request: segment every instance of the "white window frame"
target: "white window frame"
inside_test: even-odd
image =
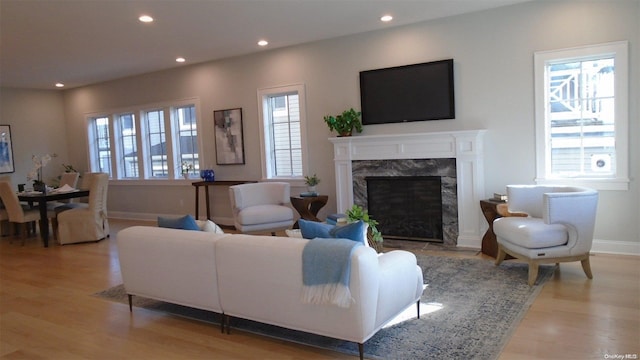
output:
[[[177,184],[185,181],[180,173],[180,166],[173,154],[178,144],[174,144],[174,132],[179,126],[173,126],[172,113],[175,108],[193,105],[195,107],[196,125],[198,136],[198,156],[201,167],[205,160],[202,154],[203,145],[202,138],[203,121],[201,116],[199,99],[195,98],[136,106],[86,114],[87,124],[87,132],[86,132],[89,156],[88,167],[92,171],[96,171],[94,167],[95,153],[93,136],[91,133],[95,119],[104,117],[109,119],[109,138],[111,153],[110,157],[111,163],[110,175],[111,179],[110,183],[116,184],[121,183],[144,183],[162,181],[174,182]],[[168,177],[152,177],[151,165],[147,162],[148,153],[146,136],[145,111],[158,110],[164,112],[164,118],[169,166],[168,171]],[[115,133],[118,114],[133,113],[136,117],[136,133],[138,150],[139,176],[135,178],[126,178],[122,176],[120,160],[120,140]]]
[[[104,171],[103,169],[94,167],[94,160],[99,161],[99,153],[98,145],[96,144],[97,134],[95,133],[96,127],[95,122],[99,119],[107,119],[108,123],[107,126],[109,134],[109,153],[110,167],[107,172],[111,178],[113,178],[114,164],[113,165],[114,153],[114,149],[116,149],[116,144],[114,143],[113,126],[113,116],[106,113],[96,113],[87,115],[87,140],[88,148],[87,152],[89,155],[89,167],[90,171]]]
[[[275,176],[270,159],[270,138],[269,127],[265,125],[269,120],[268,109],[265,105],[265,101],[270,97],[288,93],[297,93],[299,98],[301,148],[302,168],[303,174],[308,174],[307,148],[306,111],[306,97],[304,84],[294,84],[289,85],[258,89],[257,96],[259,120],[262,166],[262,181],[268,181],[270,180],[295,182],[296,187],[304,184],[304,176],[289,177]]]
[[[116,147],[115,151],[112,151],[112,155],[115,152],[117,161],[115,163],[117,178],[127,178],[136,179],[142,175],[140,164],[141,162],[139,149],[140,143],[138,134],[140,129],[139,124],[139,115],[135,112],[128,111],[112,115],[111,128],[113,130],[112,141],[115,141]],[[136,160],[138,171],[138,177],[131,176],[129,177],[125,175],[126,171],[124,160],[124,141],[122,132],[124,129],[122,116],[131,114],[132,118],[133,129],[135,129],[135,133],[133,135],[136,148],[135,151],[139,153]],[[113,162],[113,155],[112,160]]]
[[[629,160],[628,139],[629,118],[628,114],[629,104],[628,100],[629,86],[628,41],[623,41],[557,50],[535,52],[534,57],[535,113],[536,151],[536,184],[552,184],[585,186],[601,190],[628,190],[629,186],[628,169]],[[546,90],[548,86],[546,74],[546,68],[547,64],[561,60],[569,61],[573,59],[580,60],[599,57],[604,55],[613,55],[615,64],[614,83],[615,89],[615,121],[614,125],[615,133],[616,173],[610,176],[594,177],[563,177],[551,175],[551,148],[550,143],[551,126],[546,120],[547,109]]]

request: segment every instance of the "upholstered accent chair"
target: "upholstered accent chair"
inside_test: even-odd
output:
[[[35,224],[40,218],[40,213],[38,209],[24,210],[15,192],[12,188],[11,183],[7,181],[0,181],[0,197],[5,207],[9,222],[17,226],[20,225],[22,238],[22,245],[24,245],[27,235],[33,229],[35,233]]]
[[[270,232],[274,237],[276,231],[283,230],[291,228],[294,222],[294,213],[290,203],[290,187],[289,183],[281,182],[262,182],[230,186],[229,191],[235,226],[238,231],[246,233]]]
[[[598,191],[589,188],[569,186],[516,185],[509,185],[507,189],[509,212],[527,213],[527,217],[504,217],[496,219],[492,225],[498,244],[498,253],[495,264],[500,265],[507,254],[526,261],[529,265],[528,283],[531,287],[537,281],[539,264],[580,261],[587,277],[591,280],[592,276],[589,259],[589,253],[592,245],[598,198]]]
[[[104,173],[95,173],[91,175],[91,181],[88,206],[72,208],[57,214],[58,230],[58,239],[60,244],[66,244],[84,242],[99,241],[109,236],[109,227],[107,213],[108,174]]]

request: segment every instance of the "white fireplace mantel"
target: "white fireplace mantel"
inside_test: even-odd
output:
[[[338,212],[344,212],[354,204],[353,194],[352,161],[357,160],[420,159],[451,158],[456,158],[457,195],[458,201],[458,220],[459,228],[457,246],[464,247],[481,248],[482,228],[482,216],[479,206],[479,202],[484,196],[483,139],[486,130],[467,130],[463,131],[432,132],[428,133],[338,137],[328,139],[334,144],[334,157],[336,180],[336,199]]]

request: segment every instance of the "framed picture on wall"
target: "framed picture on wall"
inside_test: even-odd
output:
[[[216,161],[218,165],[222,165],[245,164],[243,135],[242,112],[241,108],[221,110],[214,110],[214,120],[216,152]]]
[[[13,173],[15,170],[14,165],[14,161],[12,147],[12,143],[10,125],[0,125],[0,173]]]

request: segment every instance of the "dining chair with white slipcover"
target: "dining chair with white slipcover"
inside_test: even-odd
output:
[[[57,214],[58,230],[58,240],[60,244],[64,244],[99,241],[109,236],[109,227],[107,215],[107,197],[109,176],[105,173],[93,173],[91,181],[88,206],[72,208]]]
[[[8,217],[10,223],[20,227],[21,231],[22,245],[24,245],[28,233],[32,228],[35,233],[35,223],[39,221],[40,217],[40,213],[38,209],[34,209],[24,210],[18,198],[9,181],[0,181],[0,197],[5,207]]]

